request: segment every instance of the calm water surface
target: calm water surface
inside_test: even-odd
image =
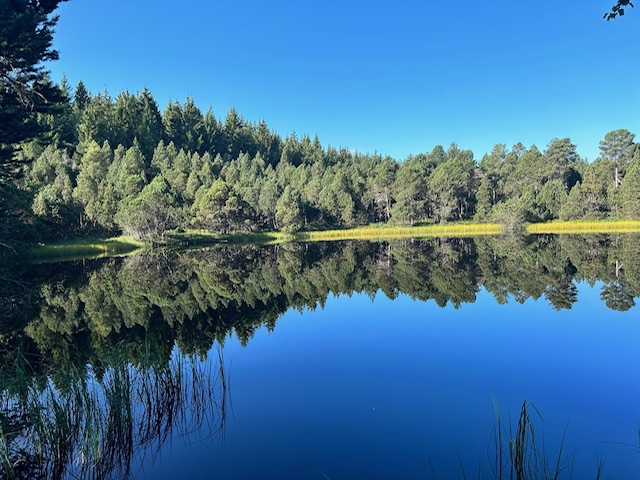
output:
[[[573,478],[594,478],[599,458],[604,458],[607,473],[637,478],[640,473],[637,430],[640,413],[640,378],[638,374],[640,326],[637,309],[624,313],[609,310],[599,298],[599,285],[579,284],[578,303],[570,311],[554,312],[544,300],[497,305],[492,296],[481,290],[476,303],[456,309],[418,301],[402,296],[392,301],[378,293],[374,301],[364,294],[329,299],[323,310],[285,313],[273,333],[261,328],[245,349],[234,338],[225,344],[225,361],[230,365],[233,414],[227,422],[225,440],[198,444],[175,442],[161,461],[146,462],[143,470],[153,478],[176,478],[187,467],[192,478],[208,478],[212,471],[224,478],[461,478],[460,458],[469,474],[476,474],[479,462],[490,473],[491,434],[496,421],[494,404],[498,403],[501,416],[515,422],[524,399],[534,403],[544,420],[538,426],[551,455],[557,454],[564,434],[566,456],[575,455]]]
[[[194,370],[185,369],[177,384],[187,392],[178,403],[163,390],[147,403],[134,393],[126,397],[134,412],[128,426],[132,438],[128,468],[117,467],[109,474],[139,478],[463,478],[494,478],[494,434],[499,414],[505,436],[515,429],[522,402],[529,402],[539,450],[548,452],[551,467],[561,450],[561,463],[571,465],[573,478],[594,478],[600,460],[604,461],[604,478],[638,478],[640,474],[640,349],[640,319],[635,301],[640,270],[633,268],[638,237],[591,237],[586,243],[557,239],[419,241],[394,244],[348,244],[282,247],[232,247],[205,252],[171,254],[158,258],[115,260],[65,267],[32,281],[39,302],[27,315],[17,299],[5,294],[4,303],[14,307],[10,321],[17,325],[3,335],[6,351],[18,344],[38,353],[36,370],[52,378],[71,365],[87,365],[96,383],[108,383],[110,369],[121,351],[133,385],[138,370],[178,361],[184,352]],[[148,424],[161,425],[164,433],[140,441],[135,435]],[[79,468],[76,452],[62,477]],[[155,423],[144,419],[149,408],[158,413]],[[116,422],[112,405],[106,424]],[[58,381],[58,391],[64,392],[66,382]],[[109,442],[109,428],[101,440]]]

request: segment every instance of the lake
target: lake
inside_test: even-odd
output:
[[[541,478],[561,467],[560,478],[595,478],[601,467],[604,478],[637,478],[640,473],[640,349],[640,319],[635,301],[640,295],[640,238],[639,234],[576,236],[519,236],[243,246],[221,245],[199,250],[148,252],[128,257],[40,264],[12,264],[0,268],[1,344],[2,361],[0,419],[3,474],[22,478],[214,478]],[[510,461],[509,443],[521,453]]]

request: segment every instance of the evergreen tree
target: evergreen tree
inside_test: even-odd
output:
[[[50,15],[62,0],[43,0],[37,1],[13,0],[0,2],[0,126],[0,177],[14,176],[19,165],[14,155],[15,145],[37,137],[44,132],[45,125],[37,122],[37,115],[57,112],[59,103],[66,101],[60,90],[53,84],[41,63],[58,59],[58,52],[52,48],[53,30],[58,18]]]
[[[475,165],[470,151],[459,151],[454,143],[447,154],[454,155],[436,167],[429,179],[429,189],[432,195],[434,214],[436,221],[442,222],[453,219],[460,220],[470,217],[473,213],[475,198]]]
[[[195,104],[193,98],[188,97],[182,109],[182,124],[184,128],[185,136],[185,143],[184,147],[189,153],[198,152],[203,152],[205,141],[204,137],[205,133],[203,116],[200,110]]]
[[[621,187],[621,196],[622,211],[625,218],[632,219],[640,219],[640,153],[636,153],[629,167],[623,183]]]
[[[543,221],[547,221],[558,218],[563,204],[567,199],[568,195],[563,181],[559,179],[554,179],[544,184],[541,190],[536,197],[536,201],[538,210],[538,218]]]
[[[276,212],[275,216],[276,222],[282,231],[288,233],[293,233],[301,229],[303,224],[301,201],[299,193],[295,190],[288,186],[284,190],[282,195],[278,201],[276,207]]]
[[[117,129],[114,123],[114,103],[106,90],[101,94],[92,96],[82,113],[78,129],[80,142],[87,144],[94,141],[101,145],[106,141],[116,146],[121,143],[113,143],[117,136]]]
[[[169,185],[163,177],[159,175],[143,188],[137,196],[126,199],[122,207],[116,216],[116,221],[125,233],[143,240],[155,240],[163,238],[167,231],[177,226],[177,214],[175,206],[175,198],[171,193]]]
[[[612,163],[614,167],[614,171],[613,184],[615,189],[620,187],[624,178],[628,165],[631,161],[636,148],[634,141],[635,135],[625,129],[619,129],[607,133],[599,145],[601,159],[606,160]]]
[[[413,224],[428,218],[429,184],[428,184],[430,170],[422,163],[413,158],[408,158],[399,166],[392,189],[392,195],[395,201],[390,211],[391,217],[394,223],[405,224]]]
[[[193,221],[194,225],[225,234],[237,231],[248,231],[252,229],[252,222],[253,216],[250,208],[223,180],[218,179],[209,187],[201,187],[197,192],[195,201],[192,207]]]
[[[561,138],[563,139],[554,138],[549,144],[544,154],[546,176],[545,174],[543,178],[543,184],[550,180],[559,179],[566,185],[569,191],[581,178],[576,170],[576,167],[580,159],[576,151],[576,147],[569,138]]]
[[[107,141],[102,148],[95,142],[91,142],[85,149],[85,152],[80,161],[80,170],[76,181],[77,183],[73,193],[74,198],[83,208],[83,214],[80,220],[81,227],[84,227],[84,217],[93,222],[107,228],[111,227],[113,224],[112,216],[114,212],[104,210],[105,204],[105,193],[107,172],[112,161],[113,154]]]
[[[397,170],[397,163],[387,156],[377,166],[371,179],[370,194],[374,212],[374,221],[389,221],[391,217],[391,207],[393,203],[392,189]]]
[[[143,154],[148,162],[151,158],[155,148],[162,139],[164,131],[161,115],[157,104],[150,91],[146,87],[138,97],[138,102],[140,105],[140,122],[137,126],[136,131],[136,136]]]
[[[582,184],[582,194],[584,205],[584,213],[593,218],[603,218],[608,215],[610,211],[616,208],[610,198],[610,193],[614,188],[614,165],[612,161],[601,157],[593,163],[588,166],[584,172]]]
[[[581,184],[578,182],[570,191],[566,200],[561,207],[559,214],[559,219],[563,221],[577,220],[585,217],[585,211],[584,200],[583,200]]]
[[[186,146],[187,140],[184,123],[183,124],[182,106],[177,102],[169,102],[163,113],[162,120],[164,128],[164,140],[166,144],[173,143],[178,150]]]
[[[86,88],[85,84],[80,80],[77,85],[74,92],[73,107],[76,112],[81,115],[82,113],[89,103],[91,98],[90,94]]]

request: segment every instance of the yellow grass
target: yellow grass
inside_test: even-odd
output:
[[[527,233],[534,234],[567,234],[590,233],[640,233],[640,221],[621,220],[619,221],[579,221],[555,222],[531,224],[526,227]]]
[[[313,241],[354,240],[366,240],[429,237],[463,237],[485,235],[494,235],[502,233],[505,229],[499,224],[458,223],[450,224],[421,226],[376,226],[339,230],[334,230],[303,232],[296,233],[294,237],[296,240]]]

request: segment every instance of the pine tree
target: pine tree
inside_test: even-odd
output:
[[[640,153],[636,153],[633,160],[629,166],[626,176],[620,190],[623,216],[629,219],[640,219]]]
[[[57,20],[57,16],[49,17],[61,0],[42,0],[38,1],[15,0],[0,2],[0,126],[0,177],[13,176],[20,165],[14,155],[15,145],[41,135],[46,128],[46,124],[37,122],[37,114],[56,112],[60,103],[65,100],[59,88],[52,83],[41,62],[58,59],[58,52],[52,48],[53,30]]]
[[[601,152],[600,158],[611,162],[614,166],[614,173],[613,184],[615,189],[619,188],[622,184],[627,168],[633,157],[636,147],[634,141],[635,135],[625,129],[619,129],[607,133],[604,139],[599,143],[599,148]]]

